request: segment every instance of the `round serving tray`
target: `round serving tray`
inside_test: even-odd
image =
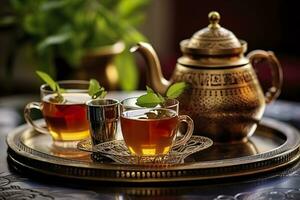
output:
[[[26,172],[30,171],[37,172],[47,175],[79,179],[116,182],[132,182],[136,183],[155,182],[168,182],[202,180],[220,178],[248,175],[273,170],[285,166],[294,162],[299,158],[300,134],[296,129],[284,123],[271,119],[264,118],[261,122],[254,134],[247,142],[227,144],[215,144],[210,148],[187,157],[182,164],[170,165],[131,165],[119,164],[107,159],[103,159],[102,162],[93,162],[92,157],[90,153],[70,148],[66,149],[53,147],[50,136],[36,132],[26,125],[19,126],[7,136],[8,152],[8,159],[10,164],[17,170]]]

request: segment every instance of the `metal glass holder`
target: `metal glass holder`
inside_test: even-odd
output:
[[[131,154],[128,149],[124,141],[125,140],[116,140],[102,143],[92,147],[91,140],[89,139],[79,142],[77,146],[80,150],[91,152],[98,155],[96,158],[103,156],[105,156],[113,160],[117,163],[125,164],[138,165],[154,165],[152,164],[161,165],[167,165],[184,163],[184,159],[190,155],[210,147],[213,143],[213,141],[207,137],[197,136],[192,136],[185,145],[173,147],[169,153],[164,155],[146,156],[136,156]],[[178,141],[181,138],[176,138]]]

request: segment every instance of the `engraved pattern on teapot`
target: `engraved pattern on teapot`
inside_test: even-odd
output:
[[[265,106],[264,96],[261,89],[258,84],[257,78],[254,70],[252,70],[251,65],[246,65],[236,69],[220,70],[195,70],[178,64],[173,77],[173,82],[184,81],[191,85],[190,89],[183,94],[179,99],[181,103],[180,108],[180,113],[190,115],[193,119],[195,123],[195,130],[198,130],[193,134],[206,135],[215,138],[219,138],[218,133],[225,132],[231,133],[230,140],[240,140],[249,136],[253,133],[257,125],[256,122],[258,122],[262,116]],[[217,139],[220,140],[227,140],[225,139]]]
[[[188,46],[191,47],[195,47],[205,49],[220,49],[235,48],[236,46],[236,41],[233,40],[232,33],[228,31],[228,32],[223,31],[219,31],[215,30],[216,31],[207,32],[207,29],[209,28],[205,28],[205,29],[200,31],[195,34],[194,38],[192,38]],[[203,40],[210,40],[207,42],[203,42]],[[198,35],[197,37],[198,34],[201,35],[201,39]],[[213,40],[214,40],[214,42],[210,42]],[[226,40],[228,41],[224,41],[224,39]]]
[[[233,33],[222,27],[218,24],[220,17],[218,13],[214,12],[209,14],[210,25],[194,34],[192,38],[184,40],[179,45],[184,56],[178,58],[176,66],[170,81],[166,80],[162,75],[160,63],[157,55],[151,44],[140,42],[130,50],[134,51],[139,50],[145,58],[148,64],[148,84],[157,92],[164,94],[171,83],[176,82],[183,81],[187,82],[190,86],[178,99],[180,102],[180,113],[189,115],[194,120],[195,130],[194,134],[204,135],[210,137],[216,142],[229,142],[245,140],[253,134],[263,114],[266,104],[277,98],[280,92],[282,84],[282,70],[279,62],[273,52],[260,50],[251,51],[246,58],[243,53],[247,50],[247,42],[237,39]],[[262,60],[267,61],[272,71],[272,85],[264,95],[252,66]]]
[[[181,73],[181,71],[176,71],[176,72],[173,76],[173,78],[177,81],[183,81],[191,83],[193,86],[193,88],[201,88],[206,87],[210,88],[215,88],[219,86],[234,86],[236,85],[240,87],[240,86],[247,85],[252,81],[256,80],[256,75],[250,71],[248,70],[244,70],[238,72],[236,71],[228,73],[216,73],[214,72],[212,73],[192,71],[185,73]]]

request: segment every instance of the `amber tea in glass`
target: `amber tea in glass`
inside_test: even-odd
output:
[[[183,115],[178,115],[177,110],[172,108],[166,108],[159,106],[152,108],[144,108],[134,105],[129,105],[135,101],[131,98],[125,100],[121,102],[121,114],[120,118],[122,134],[125,142],[131,154],[139,156],[150,156],[163,155],[169,153],[172,147],[185,144],[189,140],[192,135],[193,131],[193,122],[189,116]],[[177,135],[179,124],[182,122],[186,122],[188,126],[186,133],[183,137],[175,142]],[[176,103],[178,107],[178,102],[176,102]]]
[[[42,102],[32,102],[26,105],[24,113],[26,121],[34,127],[38,131],[42,133],[50,133],[52,137],[55,142],[63,142],[76,141],[84,139],[89,137],[89,127],[87,117],[87,111],[86,107],[85,102],[91,99],[87,92],[89,82],[85,81],[59,81],[59,86],[65,90],[62,94],[63,100],[61,101],[56,101],[57,93],[50,90],[49,86],[45,84],[41,86],[41,96]],[[44,118],[46,122],[47,128],[42,127],[37,124],[32,120],[30,116],[30,112],[33,108],[41,110]]]
[[[50,102],[54,95],[48,95],[44,97],[42,101],[43,107],[42,112],[48,128],[54,140],[68,141],[69,140],[80,140],[85,138],[89,136],[88,122],[86,118],[86,110],[85,101],[89,100],[90,98],[88,94],[72,93],[62,94],[64,101],[63,103],[56,103]]]
[[[164,154],[168,153],[171,148],[173,139],[176,134],[177,130],[178,117],[174,111],[168,110],[161,110],[156,110],[151,111],[147,110],[136,110],[124,112],[121,118],[121,125],[123,137],[127,146],[132,153],[138,155],[149,155]],[[166,113],[160,116],[156,113],[163,112]]]

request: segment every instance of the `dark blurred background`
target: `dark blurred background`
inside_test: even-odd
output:
[[[177,0],[151,0],[145,6],[145,21],[139,25],[138,30],[145,35],[148,40],[155,48],[160,58],[164,75],[169,78],[175,66],[176,60],[181,54],[179,47],[179,42],[184,39],[190,38],[192,34],[208,25],[208,21],[207,16],[210,11],[218,11],[221,15],[220,25],[230,30],[239,38],[248,41],[248,52],[257,49],[270,50],[274,51],[282,65],[284,74],[284,83],[280,99],[300,101],[300,19],[298,3],[295,1],[273,0],[246,0],[242,1],[236,0],[219,1]],[[33,73],[35,69],[31,61],[25,60],[26,49],[17,55],[13,63],[13,68],[8,75],[5,67],[9,49],[18,44],[15,44],[12,32],[12,28],[3,26],[0,30],[0,83],[1,95],[10,95],[18,93],[37,93],[39,82]],[[146,83],[145,72],[146,74],[145,64],[139,56],[135,56],[139,77],[136,89],[144,89]],[[267,67],[256,68],[263,86],[266,87],[270,84],[271,74]],[[5,0],[0,0],[1,4],[0,11],[3,15],[12,12],[8,9],[9,1]],[[59,79],[70,78],[67,76],[60,76]],[[119,87],[115,89],[123,89]]]

